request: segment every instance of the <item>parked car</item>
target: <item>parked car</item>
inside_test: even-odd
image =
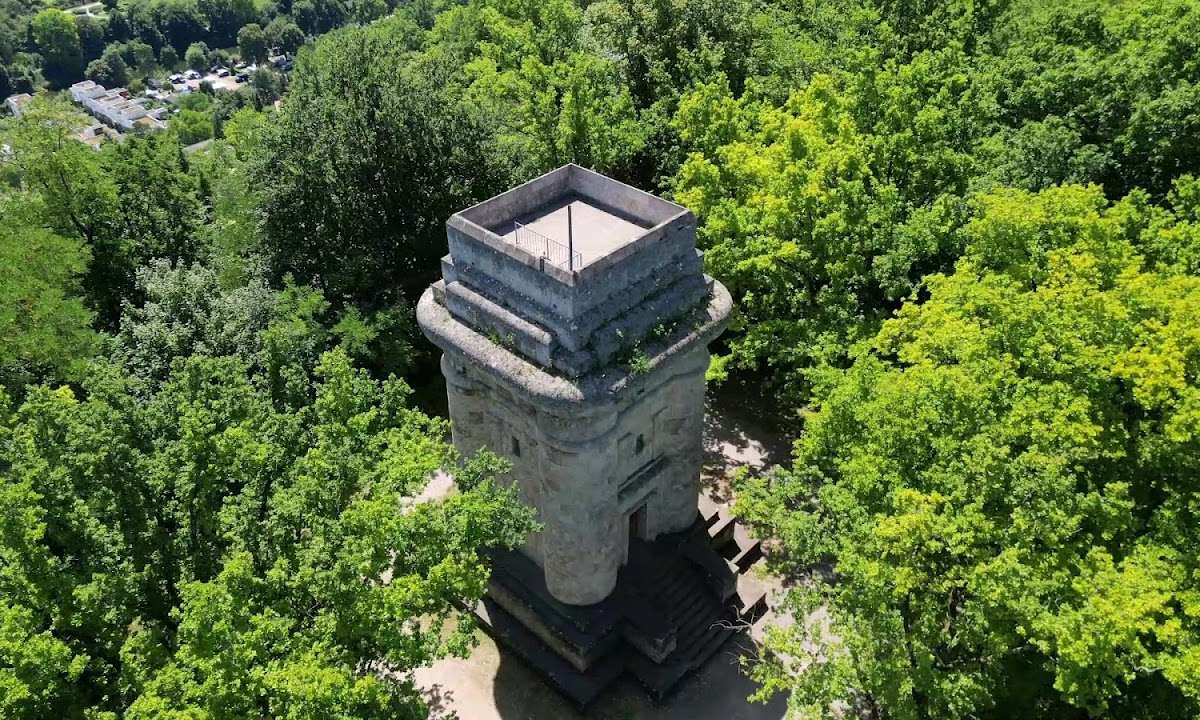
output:
[[[197,80],[201,78],[201,76],[199,72],[195,70],[188,70],[185,74],[186,79],[191,80]]]
[[[238,83],[246,83],[249,79],[249,75],[244,72],[240,72],[235,77],[235,81]]]
[[[217,72],[218,77],[227,77],[231,75],[229,69],[223,68]]]

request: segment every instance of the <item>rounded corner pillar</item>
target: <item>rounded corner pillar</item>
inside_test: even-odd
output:
[[[541,568],[548,595],[566,605],[589,606],[610,598],[636,539],[651,542],[662,535],[684,532],[696,523],[703,450],[705,375],[711,360],[707,345],[725,329],[733,303],[727,289],[703,272],[703,254],[695,248],[695,216],[685,208],[582,168],[565,166],[458,213],[447,222],[448,255],[442,261],[443,275],[421,297],[415,309],[421,332],[442,350],[453,445],[466,457],[486,447],[513,465],[499,482],[516,486],[522,501],[534,509],[541,526],[521,550]]]

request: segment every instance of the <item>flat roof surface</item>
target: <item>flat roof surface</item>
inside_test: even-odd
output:
[[[540,255],[543,244],[550,243],[544,254],[562,268],[568,269],[566,249],[570,244],[576,254],[570,268],[577,270],[635,240],[644,234],[648,228],[620,216],[577,194],[572,193],[515,218],[494,229],[505,241],[513,243],[532,254]],[[568,230],[568,214],[571,218]]]

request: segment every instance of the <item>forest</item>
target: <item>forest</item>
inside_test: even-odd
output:
[[[452,212],[569,161],[679,201],[696,213],[707,270],[733,292],[737,316],[715,353],[709,380],[758,387],[796,445],[783,468],[738,476],[736,513],[765,539],[770,568],[790,582],[784,615],[748,668],[766,698],[782,692],[795,719],[1200,718],[1200,0],[417,0],[363,9],[332,0],[282,0],[257,16],[294,18],[306,36],[281,105],[244,105],[221,119],[217,143],[189,155],[178,128],[93,149],[72,139],[79,120],[68,103],[45,91],[22,117],[0,119],[0,718],[116,720],[425,718],[412,670],[471,648],[472,624],[458,611],[485,591],[488,549],[518,546],[536,519],[493,479],[506,468],[497,456],[456,457],[423,394],[437,357],[414,329],[413,306],[446,252],[444,222]],[[0,81],[53,88],[54,53],[16,50],[50,32],[23,6],[0,36]],[[406,505],[436,468],[453,468],[459,491],[446,502]],[[113,12],[173,18],[178,0],[115,4]],[[194,37],[161,32],[157,53],[186,51]]]

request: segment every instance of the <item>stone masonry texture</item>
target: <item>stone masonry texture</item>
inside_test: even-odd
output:
[[[442,260],[443,278],[426,291],[416,309],[423,333],[442,350],[454,446],[466,455],[485,447],[513,462],[505,481],[515,483],[523,500],[536,509],[543,530],[530,537],[523,551],[543,569],[548,590],[557,600],[574,606],[601,602],[613,590],[633,532],[646,540],[688,528],[695,521],[699,486],[707,345],[724,330],[732,304],[725,287],[703,274],[702,254],[695,249],[695,217],[685,208],[570,164],[453,216],[447,223],[449,254]],[[586,261],[564,262],[575,236],[589,241]],[[586,225],[566,229],[562,211],[569,203]],[[530,232],[522,243],[513,239],[528,227],[555,228],[554,238]],[[535,224],[548,213],[556,213],[553,223]]]

